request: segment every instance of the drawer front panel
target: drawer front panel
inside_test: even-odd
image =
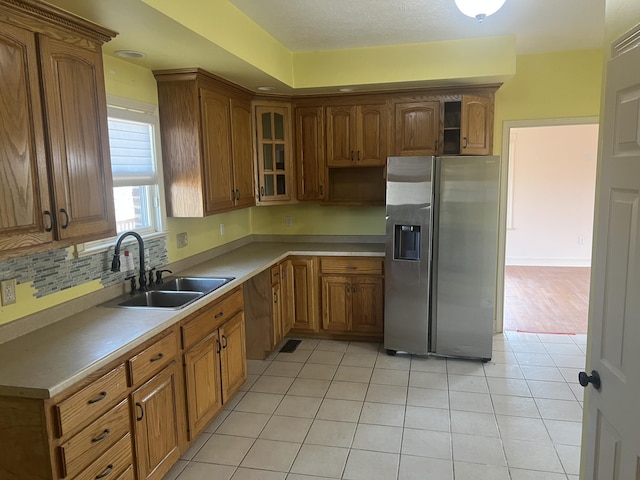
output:
[[[176,334],[173,330],[169,335],[159,340],[132,358],[129,363],[132,385],[138,384],[146,380],[161,370],[172,361],[176,358],[178,348],[176,341]]]
[[[383,258],[370,258],[332,257],[323,257],[321,260],[321,273],[342,274],[356,274],[381,275],[383,271]]]
[[[127,434],[75,478],[73,480],[85,480],[116,479],[122,474],[133,464],[131,435]]]
[[[217,303],[211,308],[204,313],[189,321],[182,326],[182,334],[183,348],[187,349],[211,333],[229,319],[236,313],[243,309],[243,299],[242,290],[238,291],[229,296]]]
[[[135,480],[134,470],[132,464],[126,471],[119,476],[116,480]],[[109,478],[105,477],[105,480]]]
[[[126,399],[103,415],[68,441],[59,447],[62,467],[64,477],[75,475],[130,431],[130,422],[129,401]]]
[[[68,433],[89,419],[94,418],[109,409],[118,399],[122,399],[127,391],[125,364],[121,364],[117,367],[95,381],[67,399],[59,403],[55,408],[58,419],[58,433],[60,437]]]

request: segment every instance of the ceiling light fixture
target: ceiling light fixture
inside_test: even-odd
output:
[[[345,87],[337,89],[339,90],[337,91],[345,93],[349,92],[352,92],[356,90],[355,88],[351,87]]]
[[[470,17],[475,18],[480,22],[481,22],[487,17],[497,12],[504,4],[506,0],[454,0],[459,10],[464,14]]]
[[[135,59],[142,58],[146,56],[146,54],[142,52],[133,50],[119,50],[114,52],[114,54],[122,58]]]
[[[273,86],[259,86],[258,85],[257,90],[262,91],[271,91],[275,90],[275,87]]]

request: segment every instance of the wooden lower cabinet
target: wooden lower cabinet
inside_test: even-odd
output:
[[[222,396],[220,388],[221,383],[220,376],[220,350],[221,346],[218,333],[215,331],[184,354],[185,374],[188,417],[189,437],[191,441],[205,427],[222,407]]]
[[[242,302],[243,296],[241,290],[236,290],[218,302],[189,317],[182,326],[183,344],[185,348],[183,356],[186,388],[188,433],[189,441],[193,441],[224,405],[239,389],[247,378],[246,353],[246,337],[244,315]]]
[[[222,389],[222,396],[223,404],[229,401],[232,396],[236,393],[245,381],[247,376],[245,337],[245,325],[243,313],[240,312],[222,326],[219,330],[220,339],[222,348],[220,352],[220,357]]]
[[[180,444],[181,412],[179,408],[179,384],[177,363],[174,362],[135,391],[131,397],[134,410],[134,432],[138,480],[161,480],[180,456]]]
[[[290,303],[290,308],[292,317],[291,328],[294,332],[302,332],[307,333],[318,332],[319,328],[319,293],[318,270],[317,266],[318,262],[317,257],[292,257],[289,261],[291,266],[290,271],[291,286]]]
[[[383,300],[384,294],[382,268],[383,258],[354,258],[326,257],[321,260],[322,330],[327,333],[350,334],[367,334],[373,336],[380,336],[383,332]]]

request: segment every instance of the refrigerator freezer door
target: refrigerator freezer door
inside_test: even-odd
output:
[[[385,311],[384,344],[386,349],[425,355],[428,351],[428,335],[430,268],[432,176],[433,157],[390,157],[388,161],[387,180],[386,254],[385,261]]]
[[[433,274],[432,305],[432,350],[437,354],[487,359],[491,358],[496,289],[499,176],[499,157],[443,157],[437,159],[436,172],[434,231]]]

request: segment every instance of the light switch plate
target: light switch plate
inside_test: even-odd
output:
[[[17,303],[16,302],[16,279],[3,280],[5,281],[0,282],[0,288],[2,305],[5,306]]]

